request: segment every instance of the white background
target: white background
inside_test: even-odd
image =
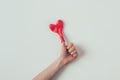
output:
[[[56,23],[57,19],[62,19],[65,23],[64,27],[64,32],[66,36],[69,41],[74,43],[79,48],[84,48],[84,55],[80,57],[74,62],[65,67],[56,77],[55,75],[55,80],[120,80],[120,4],[120,0],[1,0],[0,3],[0,80],[30,80],[37,74],[44,69],[50,64],[58,57],[60,53],[61,45],[60,41],[57,35],[56,35],[50,31],[48,25],[51,23]]]

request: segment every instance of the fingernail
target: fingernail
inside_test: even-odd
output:
[[[77,54],[73,54],[74,58],[76,55]]]

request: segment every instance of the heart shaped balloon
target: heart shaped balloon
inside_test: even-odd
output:
[[[62,20],[58,20],[56,24],[50,24],[49,27],[51,31],[57,33],[59,35],[61,42],[64,42],[65,41],[63,35],[62,30],[63,32],[63,21]]]

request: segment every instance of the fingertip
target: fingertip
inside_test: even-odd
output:
[[[77,54],[73,54],[73,57],[77,57],[79,55]]]
[[[72,55],[76,53],[78,52],[75,50],[71,52],[71,56]]]
[[[74,43],[70,42],[67,47],[68,50],[70,48],[74,45],[72,44]]]
[[[73,42],[70,42],[71,45],[73,45]]]

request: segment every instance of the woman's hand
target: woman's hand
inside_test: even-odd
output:
[[[62,48],[61,52],[60,57],[62,60],[63,65],[67,64],[71,62],[75,59],[76,59],[76,58],[78,55],[78,53],[73,43],[69,43],[67,46],[64,41],[62,44]]]
[[[64,66],[66,66],[64,65],[74,60],[78,55],[77,51],[74,45],[72,44],[74,43],[70,43],[67,45],[65,45],[64,41],[62,44],[62,50],[59,58],[58,58],[50,65],[44,70],[38,74],[38,75],[33,78],[33,80],[51,80],[58,71]]]

